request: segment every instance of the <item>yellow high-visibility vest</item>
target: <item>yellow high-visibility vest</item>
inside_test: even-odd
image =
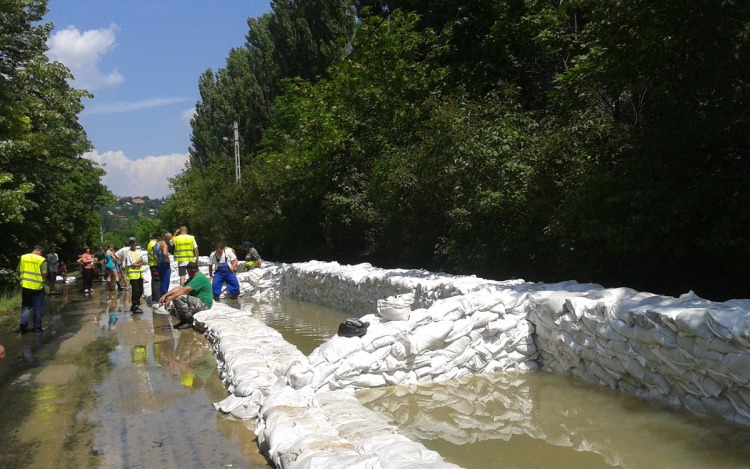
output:
[[[44,257],[32,253],[21,256],[20,271],[21,287],[34,290],[41,290],[44,288],[45,282],[41,272],[41,266],[45,259]]]
[[[138,259],[142,258],[142,254],[141,251],[136,249],[137,250],[129,250],[125,253],[130,259],[130,264],[125,269],[126,276],[128,280],[132,280],[142,278],[142,267],[138,266],[131,265],[139,260]]]
[[[153,247],[156,245],[157,241],[153,240],[151,240],[148,245],[147,247],[148,265],[151,266],[157,266],[158,264],[157,260],[153,253]]]
[[[194,237],[190,235],[180,235],[173,238],[175,248],[174,255],[174,261],[195,261],[194,248]]]

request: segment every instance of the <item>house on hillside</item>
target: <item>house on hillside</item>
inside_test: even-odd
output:
[[[133,203],[143,204],[146,202],[142,199],[138,198],[134,199],[133,198]]]
[[[112,211],[108,211],[108,215],[111,216],[113,216],[114,215]]]
[[[127,219],[127,216],[121,215],[117,217],[119,218],[117,219]]]

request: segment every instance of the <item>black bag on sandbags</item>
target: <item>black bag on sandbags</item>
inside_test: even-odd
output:
[[[338,331],[338,335],[344,337],[362,337],[367,333],[367,329],[369,325],[369,322],[363,322],[355,318],[351,318],[340,324]]]

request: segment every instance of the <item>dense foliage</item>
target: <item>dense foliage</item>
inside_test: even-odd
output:
[[[51,63],[44,54],[52,25],[41,21],[48,8],[45,0],[11,0],[0,2],[0,237],[2,244],[0,251],[0,267],[15,268],[20,255],[29,251],[35,244],[56,245],[63,256],[73,257],[83,243],[97,238],[101,219],[96,211],[110,200],[111,194],[100,181],[105,171],[80,155],[91,147],[76,116],[83,110],[81,99],[89,93],[72,89],[66,80],[72,78],[68,69],[58,62]]]
[[[357,24],[351,35],[349,1],[275,1],[273,13],[249,22],[248,44],[231,52],[225,69],[204,75],[199,83],[202,99],[193,123],[192,167],[173,181],[175,195],[166,202],[172,223],[187,222],[204,243],[220,239],[235,243],[250,237],[266,257],[290,261],[314,258],[353,262],[367,260],[381,266],[423,267],[502,278],[517,277],[546,281],[574,279],[675,294],[691,288],[704,295],[747,297],[746,279],[750,273],[750,167],[750,5],[744,2],[709,0],[638,0],[629,2],[486,0],[468,2],[409,0],[356,2]],[[242,136],[243,184],[234,185],[231,142],[223,142],[236,118],[245,129]],[[295,34],[273,24],[297,25]]]

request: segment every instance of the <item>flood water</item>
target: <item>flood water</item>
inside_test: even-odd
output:
[[[58,286],[59,295],[47,296],[43,321],[44,334],[18,335],[16,319],[4,322],[0,327],[0,342],[6,349],[6,358],[0,362],[0,441],[4,442],[0,456],[0,468],[189,468],[220,467],[265,468],[269,467],[258,451],[253,428],[216,412],[210,404],[226,397],[226,391],[218,376],[215,362],[205,338],[191,330],[173,331],[169,316],[151,313],[150,308],[144,307],[145,314],[133,316],[129,311],[129,293],[108,293],[95,281],[95,292],[85,297],[77,291],[80,285]]]
[[[0,362],[0,438],[5,448],[0,453],[0,468],[61,468],[69,467],[138,468],[269,467],[257,448],[253,422],[242,423],[215,411],[210,404],[227,396],[206,339],[191,330],[175,331],[167,315],[154,314],[145,306],[143,315],[131,316],[126,294],[106,293],[100,285],[93,294],[83,298],[74,285],[65,287],[65,295],[47,296],[44,319],[45,334],[18,335],[16,321],[0,324],[0,342],[6,349],[6,359]],[[448,460],[468,469],[503,468],[731,468],[750,467],[750,429],[648,401],[547,372],[480,376],[447,382],[359,391],[359,400],[399,427],[401,433],[442,454]],[[340,323],[350,316],[345,312],[285,298],[279,299],[244,299],[229,304],[251,312],[307,354],[335,333]]]
[[[510,373],[470,377],[446,382],[358,391],[357,396],[365,406],[381,414],[403,434],[438,452],[447,460],[468,469],[589,468],[745,468],[750,467],[750,429],[711,417],[698,416],[686,410],[646,401],[625,393],[587,384],[570,377],[543,371],[522,374]]]

